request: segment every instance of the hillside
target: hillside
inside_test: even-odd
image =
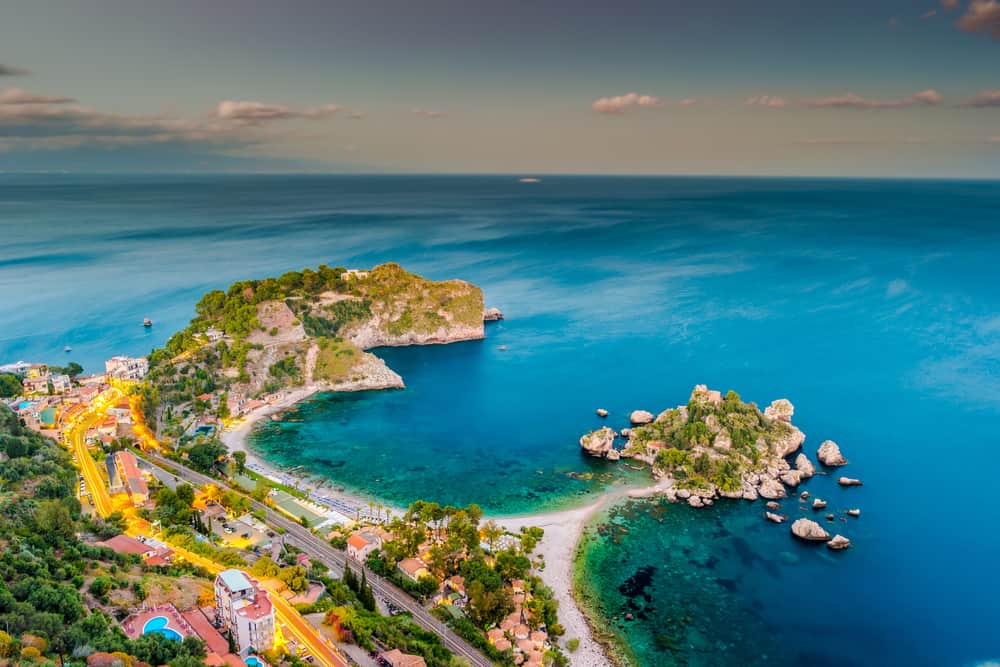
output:
[[[119,653],[120,664],[190,667],[200,664],[205,651],[200,641],[173,642],[160,635],[147,635],[136,641],[129,640],[113,622],[112,617],[124,615],[153,589],[154,581],[177,585],[179,572],[168,576],[143,565],[138,556],[121,556],[104,547],[87,546],[78,536],[82,534],[95,541],[120,533],[119,526],[82,516],[80,504],[74,494],[77,475],[68,454],[50,439],[22,427],[13,412],[0,403],[0,599],[0,664],[48,664],[83,665],[94,652]]]
[[[241,410],[247,403],[290,391],[349,391],[403,387],[403,379],[367,349],[383,346],[438,344],[483,338],[484,295],[478,287],[460,280],[435,282],[409,272],[390,262],[365,271],[326,267],[287,273],[279,277],[235,282],[226,290],[209,291],[196,305],[196,315],[187,328],[171,337],[165,346],[150,354],[150,374],[144,388],[142,406],[148,422],[161,426],[166,437],[180,437],[190,431],[192,415],[214,415],[224,418]]]

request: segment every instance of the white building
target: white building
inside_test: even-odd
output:
[[[356,531],[347,539],[347,551],[349,556],[357,561],[364,563],[372,552],[382,547],[382,541],[379,536],[367,531]]]
[[[122,356],[115,356],[105,362],[107,376],[111,378],[123,380],[138,380],[143,378],[148,372],[148,361],[145,357],[133,358]]]
[[[218,574],[214,585],[216,608],[216,617],[231,634],[240,654],[246,656],[250,651],[261,652],[272,649],[274,637],[274,609],[266,591],[260,589],[255,581],[238,569],[228,569]]]
[[[71,387],[71,380],[69,376],[65,374],[60,374],[58,375],[51,375],[49,379],[53,387],[54,393],[59,394],[67,392]]]

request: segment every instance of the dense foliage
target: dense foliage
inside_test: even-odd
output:
[[[185,667],[205,655],[203,643],[197,640],[171,641],[160,635],[147,635],[136,641],[128,640],[103,609],[104,599],[112,589],[129,585],[124,573],[140,566],[138,557],[118,555],[106,548],[91,547],[77,539],[77,531],[98,532],[105,538],[117,532],[112,523],[90,523],[81,517],[80,506],[73,493],[77,477],[68,455],[53,441],[20,426],[14,413],[0,404],[0,451],[10,459],[0,466],[3,484],[0,494],[0,629],[0,657],[26,663],[50,657],[66,664],[82,665],[94,651],[117,652],[147,664]]]

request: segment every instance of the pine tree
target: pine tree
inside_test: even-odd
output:
[[[359,592],[358,581],[355,575],[349,565],[345,565],[345,567],[342,579],[342,583],[353,592],[357,593]]]

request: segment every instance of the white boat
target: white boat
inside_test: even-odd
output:
[[[145,318],[143,321],[143,326],[147,328],[151,327],[152,325],[152,320],[149,318]]]
[[[68,345],[64,347],[64,352],[68,353],[72,351],[72,348]]]
[[[519,182],[524,183],[537,183],[541,182],[541,179],[537,178],[530,177],[527,177],[519,179]]]

